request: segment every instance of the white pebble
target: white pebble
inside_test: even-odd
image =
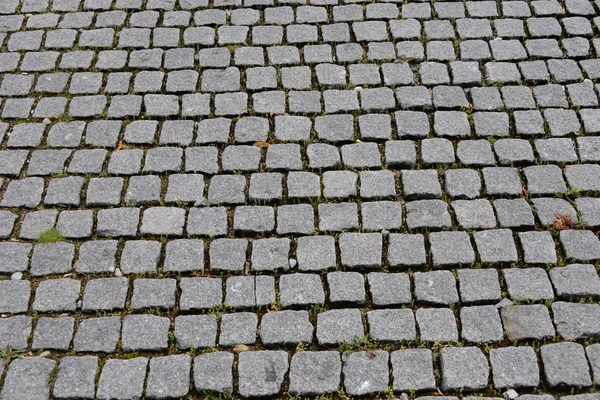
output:
[[[21,280],[23,276],[22,272],[14,272],[11,276],[11,280]]]

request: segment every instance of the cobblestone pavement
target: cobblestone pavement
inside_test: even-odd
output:
[[[600,241],[597,236],[600,225],[600,0],[425,1],[297,0],[0,0],[0,396],[1,400],[181,398],[383,398],[455,400],[479,397],[531,400],[600,400]]]

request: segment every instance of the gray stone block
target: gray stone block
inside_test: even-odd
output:
[[[389,353],[385,351],[377,350],[376,351],[348,353],[342,355],[344,379],[344,386],[348,394],[357,396],[378,393],[385,391],[389,385]]]
[[[510,295],[513,300],[523,301],[554,300],[554,292],[546,271],[541,268],[512,268],[510,269],[504,269],[502,272]]]
[[[583,298],[592,297],[596,298],[600,296],[600,278],[594,266],[590,264],[571,264],[564,267],[558,267],[550,270],[549,274],[556,292],[557,297],[562,298]]]
[[[52,372],[56,366],[56,361],[41,357],[25,357],[23,358],[18,358],[11,362],[8,368],[4,381],[4,385],[0,393],[3,398],[10,399],[45,399],[50,397],[50,387],[48,381]]]
[[[61,359],[52,392],[55,398],[79,398],[90,399],[94,397],[95,391],[96,376],[98,365],[98,357],[94,356],[82,356],[78,357],[72,356],[68,356]]]
[[[488,386],[489,368],[487,359],[481,350],[475,347],[465,347],[463,348],[442,348],[440,357],[442,374],[442,386],[444,390],[453,389],[480,390]]]
[[[130,359],[110,359],[105,362],[98,383],[98,387],[96,395],[99,399],[128,398],[141,398],[143,392],[148,360],[146,357],[138,357]]]
[[[341,262],[344,267],[351,268],[376,268],[382,265],[382,235],[379,233],[341,233],[338,241],[341,257]]]
[[[498,311],[496,307],[492,305],[465,307],[460,309],[461,331],[461,337],[469,343],[497,343],[502,342],[504,338],[502,325]]]
[[[224,314],[221,317],[221,329],[219,337],[219,345],[224,346],[233,346],[239,344],[243,344],[250,345],[256,342],[257,329],[258,319],[256,314],[248,312],[244,312],[240,313]]]
[[[220,393],[229,394],[233,392],[233,372],[234,354],[227,352],[214,352],[202,354],[194,358],[194,367],[193,371],[194,385],[195,389],[200,392],[204,390],[213,391]]]
[[[330,345],[344,343],[351,343],[362,340],[365,335],[360,310],[356,309],[339,309],[322,312],[317,315],[317,328],[316,337],[320,345]]]
[[[459,282],[460,293],[461,301],[465,303],[474,303],[495,301],[499,301],[501,297],[501,289],[499,284],[498,273],[496,269],[461,269],[457,271]]]
[[[426,256],[424,238],[422,234],[390,234],[388,238],[388,252],[387,256],[388,264],[392,267],[423,266],[426,265]]]
[[[459,301],[458,292],[457,292],[455,279],[453,275],[450,271],[433,271],[429,272],[415,272],[413,276],[415,291],[415,300],[420,303],[426,304],[443,305],[447,305],[455,303]]]
[[[124,308],[128,290],[128,282],[127,278],[100,278],[88,280],[83,295],[82,311],[86,312],[103,310],[107,311]]]
[[[43,312],[52,312],[75,311],[77,307],[77,301],[79,298],[80,287],[81,285],[79,280],[65,278],[59,279],[43,280],[37,287],[34,301],[32,306],[33,310]]]
[[[189,378],[192,359],[189,355],[182,354],[180,355],[173,355],[162,357],[155,357],[150,360],[149,367],[149,371],[146,386],[146,396],[153,398],[159,398],[167,396],[172,397],[183,397],[187,395],[189,391]]]
[[[329,291],[329,299],[332,303],[351,304],[364,304],[366,295],[364,278],[359,272],[349,272],[335,271],[327,274],[327,280]]]
[[[55,318],[41,317],[37,323],[33,335],[32,349],[37,350],[41,349],[62,350],[68,350],[73,336],[73,331],[75,320],[71,317],[63,317]]]
[[[494,386],[499,389],[512,388],[516,389],[534,387],[538,386],[540,382],[540,376],[536,353],[532,347],[523,346],[511,347],[492,349],[489,354]]]
[[[215,315],[180,315],[175,318],[174,334],[178,350],[179,349],[204,348],[210,348],[216,346],[217,326],[217,321]]]
[[[289,392],[295,395],[316,396],[337,391],[340,384],[342,365],[339,352],[335,351],[306,351],[296,353],[292,356],[289,375],[290,383]]]
[[[167,349],[169,344],[169,339],[168,335],[170,327],[170,322],[169,318],[146,314],[140,314],[136,315],[128,315],[123,319],[122,336],[122,349],[125,351],[138,351],[143,350],[154,351],[158,351]]]
[[[392,352],[390,357],[393,374],[393,386],[395,391],[420,390],[432,390],[436,388],[436,382],[433,369],[433,355],[430,349],[407,349]]]
[[[374,305],[379,306],[385,306],[407,304],[411,302],[411,297],[410,280],[408,274],[404,273],[386,273],[372,272],[367,275],[368,281],[368,285],[372,300]]]
[[[415,314],[419,330],[421,340],[429,342],[454,342],[458,341],[458,330],[453,312],[448,308],[419,308]]]
[[[271,396],[279,394],[286,375],[288,370],[288,356],[287,352],[279,350],[280,351],[263,351],[243,352],[239,354],[238,368],[239,392],[242,397],[256,397]]]
[[[283,310],[285,311],[271,312],[266,314],[262,317],[260,333],[261,342],[266,346],[271,346],[288,344],[307,343],[312,343],[313,339],[313,333],[314,329],[309,320],[309,315],[307,311],[303,311]]]
[[[600,336],[600,305],[596,304],[581,304],[558,301],[552,304],[552,311],[557,331],[565,340],[573,340],[591,338],[596,338]]]
[[[509,341],[516,341],[530,339],[540,340],[546,338],[550,338],[554,336],[555,332],[548,310],[545,305],[540,304],[535,305],[520,305],[504,307],[500,310],[505,332]]]
[[[591,386],[592,382],[589,371],[589,367],[586,360],[584,348],[581,344],[569,342],[558,343],[545,345],[540,348],[540,356],[542,361],[544,373],[548,384],[552,387],[569,386],[586,387]]]
[[[384,342],[405,341],[413,341],[416,337],[416,329],[414,316],[412,310],[408,309],[383,309],[381,310],[374,310],[367,312],[367,318],[369,333],[370,337],[376,340]]]
[[[121,336],[121,320],[119,316],[114,317],[107,317],[89,318],[82,321],[79,325],[73,341],[73,350],[76,352],[90,352],[113,353],[116,349]]]

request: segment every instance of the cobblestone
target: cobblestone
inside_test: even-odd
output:
[[[199,397],[380,396],[391,390],[403,400],[431,400],[437,387],[446,394],[442,400],[475,399],[494,389],[524,400],[596,400],[589,387],[600,380],[598,354],[600,280],[595,263],[600,258],[599,143],[597,3],[586,0],[514,2],[391,2],[268,0],[4,0],[0,5],[0,258],[0,397],[8,399],[87,398],[111,399]]]

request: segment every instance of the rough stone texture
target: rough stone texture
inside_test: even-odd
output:
[[[510,388],[519,388],[536,387],[540,381],[540,377],[536,354],[532,347],[524,346],[518,347],[509,347],[492,349],[489,354],[494,386],[499,389]]]
[[[340,384],[340,378],[342,367],[339,353],[335,351],[321,351],[317,352],[309,351],[304,351],[293,355],[291,360],[289,377],[290,381],[290,385],[289,390],[291,394],[297,394],[307,396],[314,396],[337,391]]]
[[[389,382],[389,372],[388,368],[389,354],[384,351],[345,353],[341,356],[343,361],[344,386],[348,395],[363,395],[382,392],[387,389]]]
[[[481,390],[487,386],[489,373],[489,368],[487,359],[483,353],[479,348],[473,347],[455,348],[449,347],[441,350],[440,358],[441,362],[442,378],[442,386],[445,390],[463,388],[469,390]]]
[[[571,343],[586,344],[591,381],[600,384],[600,368],[595,343],[600,337],[600,236],[600,77],[599,0],[468,1],[242,0],[0,0],[0,397],[8,399],[93,399],[326,396],[416,398],[450,400],[502,393],[506,400],[599,400],[582,382],[586,372],[554,371],[553,361],[540,359],[540,346]],[[63,369],[30,378],[12,373],[15,362],[39,356],[54,360]],[[471,366],[482,355],[442,357],[442,351],[475,352],[465,345],[480,349],[489,357],[491,378],[484,382]],[[568,348],[564,365],[575,365]]]
[[[583,346],[577,343],[569,342],[558,343],[545,345],[540,348],[540,356],[543,366],[544,374],[548,383],[551,387],[566,386],[580,386],[584,387],[591,386],[592,382]]]
[[[503,324],[508,339],[513,341],[528,339],[541,339],[554,336],[555,332],[548,310],[545,305],[519,305],[504,307],[500,309]]]
[[[406,349],[392,352],[390,357],[394,381],[394,390],[404,391],[409,390],[433,390],[436,386],[433,368],[433,355],[430,349]]]

